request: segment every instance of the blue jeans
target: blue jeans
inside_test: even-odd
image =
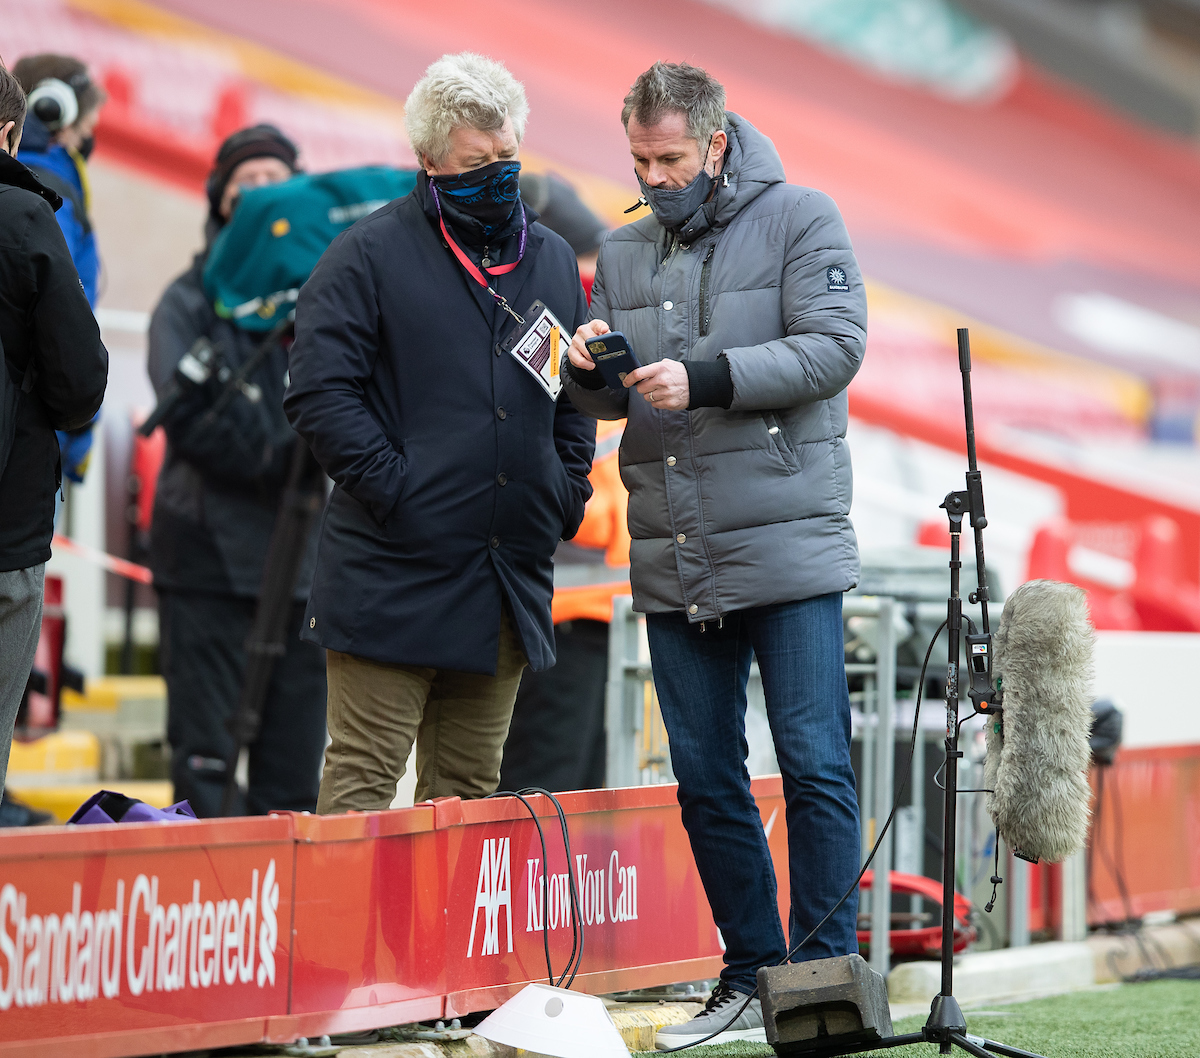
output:
[[[715,921],[726,943],[724,982],[747,995],[755,989],[757,968],[780,963],[787,951],[778,911],[776,879],[760,814],[750,791],[745,732],[746,688],[752,656],[757,657],[764,688],[767,712],[782,776],[787,818],[791,901],[790,944],[796,945],[816,926],[853,882],[860,865],[858,807],[850,754],[851,729],[840,594],[745,610],[725,616],[723,623],[690,624],[683,614],[648,614],[647,629],[657,693],[668,736],[684,824]],[[858,899],[855,891],[812,939],[792,957],[797,962],[858,952],[856,926]]]

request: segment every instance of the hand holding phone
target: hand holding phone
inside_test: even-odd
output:
[[[584,343],[589,339],[608,333],[611,329],[605,320],[593,319],[579,326],[572,337],[568,350],[568,360],[571,365],[582,372],[595,372],[595,365],[587,351]]]
[[[641,366],[623,334],[618,331],[611,331],[602,335],[586,339],[584,344],[587,352],[609,388],[615,390],[624,388],[623,383],[626,375]]]

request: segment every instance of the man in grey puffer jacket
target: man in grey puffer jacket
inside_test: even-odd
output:
[[[793,961],[857,952],[855,894],[809,937],[853,881],[859,866],[859,825],[850,751],[850,713],[844,666],[840,594],[856,585],[860,565],[850,517],[851,469],[845,438],[848,384],[862,362],[867,308],[861,277],[841,216],[828,195],[788,184],[774,145],[744,119],[725,110],[724,88],[695,66],[657,63],[637,79],[622,112],[640,185],[654,215],[609,234],[601,249],[588,322],[573,337],[566,386],[576,407],[601,419],[628,418],[620,452],[621,475],[630,492],[631,575],[635,608],[645,612],[656,685],[668,733],[684,823],[726,951],[721,984],[696,1020],[658,1032],[661,1049],[697,1041],[719,1029],[717,1040],[764,1039],[756,982],[757,968],[780,962],[788,951],[778,913],[775,874],[746,769],[745,688],[752,656],[759,662],[787,805]],[[642,367],[627,376],[619,392],[606,388],[582,343],[611,329],[624,332]]]

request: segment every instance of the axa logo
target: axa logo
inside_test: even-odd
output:
[[[638,920],[638,871],[636,865],[622,863],[618,852],[614,850],[596,866],[589,866],[589,854],[575,855],[574,872],[545,874],[540,858],[527,859],[525,879],[526,932],[572,928],[572,882],[579,902],[579,916],[586,925],[629,922]],[[501,954],[500,931],[502,912],[508,953],[513,952],[513,909],[509,838],[491,838],[483,841],[467,953],[467,957]],[[482,935],[477,947],[477,933]]]
[[[507,935],[507,952],[513,952],[510,844],[508,837],[487,839],[483,842],[467,957],[473,957],[480,910],[482,911],[484,924],[480,955],[499,954],[499,913],[504,910]]]

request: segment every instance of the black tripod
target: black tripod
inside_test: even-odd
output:
[[[987,524],[980,471],[977,465],[970,372],[971,368],[968,330],[962,327],[957,331],[960,369],[962,377],[968,463],[965,490],[948,493],[941,506],[947,512],[951,537],[950,592],[947,605],[948,665],[945,701],[946,712],[941,977],[941,992],[934,998],[927,1022],[920,1031],[866,1042],[827,1043],[813,1048],[789,1049],[791,1053],[822,1058],[929,1042],[939,1044],[939,1054],[950,1055],[954,1046],[978,1058],[993,1058],[996,1054],[1013,1058],[1043,1058],[1036,1053],[968,1034],[964,1015],[953,993],[954,891],[957,811],[957,766],[964,753],[958,748],[959,727],[960,647],[965,640],[968,661],[967,688],[974,714],[995,715],[1000,712],[1000,696],[992,684],[992,641],[988,613],[989,592],[987,586],[982,533]],[[977,584],[968,601],[981,605],[981,629],[962,613],[960,540],[965,516],[974,532]]]
[[[237,707],[227,724],[233,741],[226,764],[221,816],[232,816],[238,800],[237,766],[242,750],[255,742],[261,727],[263,710],[276,662],[286,653],[287,636],[297,634],[289,623],[293,594],[312,524],[324,501],[323,475],[304,438],[297,436],[294,442],[288,477],[268,547],[261,588],[253,624],[246,642],[247,665]]]

